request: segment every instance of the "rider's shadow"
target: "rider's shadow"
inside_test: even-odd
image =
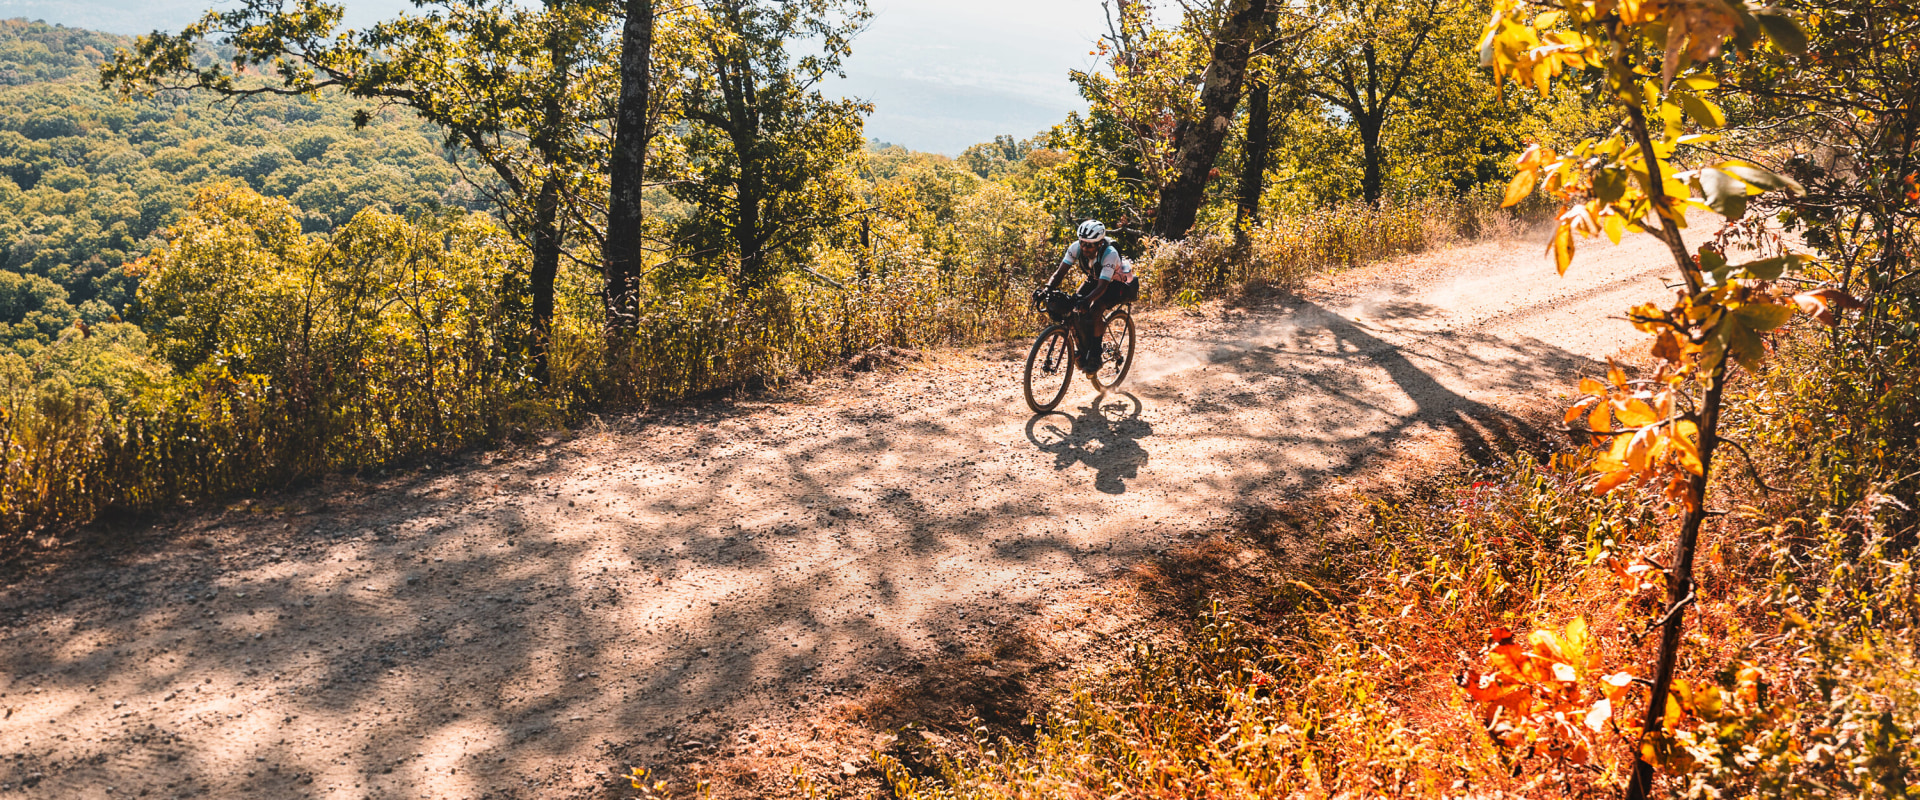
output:
[[[1129,392],[1101,395],[1075,415],[1056,410],[1035,415],[1026,426],[1027,437],[1038,448],[1055,456],[1055,470],[1064,470],[1079,462],[1095,470],[1095,488],[1102,493],[1119,494],[1126,492],[1126,481],[1136,477],[1150,456],[1137,440],[1152,435],[1152,426],[1141,418],[1141,400]]]

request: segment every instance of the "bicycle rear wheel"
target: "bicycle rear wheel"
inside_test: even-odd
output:
[[[1026,402],[1035,413],[1044,413],[1056,407],[1065,396],[1072,378],[1074,357],[1072,337],[1064,325],[1053,325],[1042,331],[1035,341],[1027,359],[1024,376],[1024,390]]]
[[[1092,375],[1092,380],[1098,389],[1103,392],[1116,388],[1124,381],[1133,363],[1135,340],[1134,324],[1130,314],[1123,308],[1114,310],[1107,318],[1106,329],[1101,344],[1099,369]]]

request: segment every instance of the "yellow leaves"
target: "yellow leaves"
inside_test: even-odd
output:
[[[1584,618],[1575,617],[1559,630],[1540,628],[1527,635],[1524,646],[1513,640],[1510,630],[1495,628],[1492,643],[1483,653],[1486,672],[1469,667],[1461,675],[1459,684],[1477,708],[1489,731],[1501,745],[1585,764],[1594,743],[1591,735],[1605,731],[1621,691],[1610,686],[1611,676],[1589,685],[1588,677],[1600,667],[1600,652]]]
[[[1691,420],[1683,419],[1675,422],[1673,426],[1673,435],[1668,438],[1675,461],[1682,470],[1697,477],[1703,475],[1703,466],[1698,444],[1699,432],[1697,424]]]
[[[1722,358],[1729,356],[1748,369],[1757,369],[1761,358],[1765,355],[1766,345],[1759,335],[1784,325],[1791,317],[1794,307],[1761,301],[1730,304],[1727,312],[1709,328],[1702,358],[1703,365],[1710,367],[1717,365]]]
[[[1578,420],[1601,405],[1601,401],[1594,397],[1581,398],[1565,412],[1564,425],[1571,426]],[[1604,410],[1601,417],[1604,421]]]
[[[1842,290],[1830,287],[1826,287],[1793,295],[1792,299],[1799,308],[1820,323],[1834,327],[1838,322],[1838,311],[1864,308],[1865,304]]]
[[[1524,200],[1532,191],[1537,181],[1538,173],[1532,170],[1523,170],[1516,174],[1508,186],[1502,204],[1503,208],[1512,206]]]
[[[1621,424],[1630,427],[1641,427],[1654,424],[1657,420],[1657,416],[1653,410],[1645,401],[1638,397],[1631,397],[1623,401],[1617,400],[1612,402],[1616,417],[1620,420]]]
[[[1576,31],[1550,30],[1566,22],[1566,12],[1551,10],[1536,16],[1531,23],[1523,22],[1508,10],[1502,9],[1495,12],[1487,24],[1479,45],[1480,64],[1493,70],[1496,86],[1503,86],[1507,79],[1531,84],[1544,97],[1550,90],[1552,80],[1568,69],[1601,64],[1603,60],[1594,40]]]
[[[667,787],[665,781],[650,781],[651,775],[650,771],[644,768],[634,767],[628,775],[622,776],[630,781],[631,788],[641,790],[663,794]]]
[[[1516,161],[1517,173],[1508,185],[1501,207],[1509,207],[1518,203],[1531,193],[1539,179],[1540,173],[1556,161],[1558,157],[1553,150],[1534,143]]]
[[[1625,25],[1638,25],[1652,20],[1662,4],[1659,0],[1619,0],[1617,7],[1620,22]]]
[[[1674,730],[1678,725],[1684,712],[1681,699],[1688,694],[1689,682],[1683,679],[1676,678],[1672,680],[1663,715],[1663,728],[1668,731]]]
[[[1734,670],[1736,695],[1742,702],[1758,704],[1760,698],[1760,689],[1763,673],[1758,667],[1749,663],[1744,663]]]
[[[1582,204],[1573,204],[1559,217],[1559,221],[1581,236],[1590,238],[1600,233],[1600,224],[1596,216],[1604,206],[1600,201],[1595,200]]]
[[[1571,225],[1564,222],[1557,227],[1549,244],[1549,251],[1554,258],[1559,274],[1564,275],[1571,263],[1574,255],[1573,231]]]
[[[1588,469],[1596,476],[1592,488],[1596,494],[1604,494],[1635,481],[1662,486],[1664,496],[1675,505],[1692,508],[1691,477],[1703,473],[1698,444],[1699,428],[1690,415],[1678,412],[1679,375],[1668,367],[1661,367],[1650,380],[1630,381],[1618,364],[1610,362],[1607,383],[1584,377],[1578,386],[1583,395],[1564,416],[1569,427],[1584,415],[1594,445],[1605,447],[1588,462]],[[1651,324],[1670,315],[1648,306],[1635,309],[1636,324]]]
[[[1626,227],[1626,219],[1621,215],[1614,213],[1609,213],[1601,216],[1604,233],[1613,244],[1619,244]]]
[[[1692,93],[1676,93],[1677,98],[1686,111],[1687,115],[1693,118],[1699,125],[1709,128],[1720,128],[1725,126],[1726,122],[1725,112],[1717,105]]]

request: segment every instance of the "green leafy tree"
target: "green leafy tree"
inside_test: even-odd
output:
[[[704,8],[683,35],[698,43],[697,54],[683,63],[678,106],[686,127],[671,167],[670,192],[694,210],[679,226],[683,246],[710,269],[728,260],[737,265],[740,289],[759,287],[804,259],[810,246],[825,232],[844,223],[854,204],[850,181],[853,158],[863,144],[861,116],[870,109],[858,101],[827,99],[816,86],[825,76],[840,74],[851,40],[869,16],[863,0],[798,0],[773,4],[762,0],[717,0]],[[817,45],[817,51],[794,59],[788,46],[798,40]]]
[[[1445,48],[1444,31],[1467,29],[1467,4],[1453,0],[1325,0],[1313,9],[1324,22],[1316,29],[1302,78],[1307,92],[1339,111],[1358,136],[1362,168],[1361,197],[1368,202],[1378,202],[1384,190],[1384,169],[1387,158],[1382,140],[1392,116],[1416,99],[1413,92],[1422,82],[1419,74],[1436,66],[1435,53]]]
[[[1182,240],[1193,225],[1205,197],[1207,185],[1216,174],[1215,164],[1231,128],[1231,120],[1240,104],[1249,62],[1257,42],[1269,39],[1275,17],[1267,12],[1268,0],[1235,0],[1215,3],[1213,8],[1189,11],[1190,25],[1206,29],[1210,41],[1209,58],[1198,85],[1195,114],[1175,118],[1168,145],[1173,157],[1168,183],[1162,190],[1153,217],[1153,233],[1161,239]]]
[[[1205,189],[1215,175],[1214,163],[1229,134],[1256,42],[1267,42],[1275,18],[1265,0],[1222,0],[1188,7],[1177,26],[1158,25],[1152,5],[1138,0],[1124,0],[1109,8],[1109,33],[1100,40],[1098,53],[1107,57],[1109,71],[1074,71],[1070,76],[1091,106],[1086,118],[1073,114],[1054,136],[1056,146],[1075,155],[1077,183],[1113,184],[1085,200],[1075,216],[1117,216],[1147,223],[1154,235],[1171,239],[1184,238],[1205,199]]]
[[[132,39],[34,23],[0,21],[0,71],[12,69],[20,84],[0,86],[0,264],[0,269],[53,282],[80,319],[96,326],[130,312],[134,283],[125,266],[157,243],[156,234],[182,214],[198,183],[239,177],[258,190],[298,198],[307,231],[336,227],[367,206],[397,211],[441,202],[459,175],[427,126],[383,113],[336,143],[332,154],[295,147],[317,127],[350,127],[348,104],[303,97],[264,97],[208,115],[182,95],[160,95],[123,104],[82,76],[95,71],[113,49],[132,44]],[[37,326],[9,327],[0,345],[24,342],[14,332],[43,344],[59,330],[42,331]],[[43,73],[36,67],[58,62],[61,68]]]
[[[174,88],[208,91],[231,97],[277,94],[303,95],[336,88],[355,97],[400,105],[447,130],[449,141],[467,148],[494,173],[492,199],[522,236],[532,256],[529,283],[536,372],[546,375],[554,305],[554,287],[569,236],[596,237],[589,198],[597,196],[605,138],[596,134],[606,115],[603,101],[616,78],[606,46],[607,17],[595,6],[562,2],[531,10],[509,3],[446,3],[423,6],[425,13],[382,22],[364,31],[339,30],[342,8],[313,0],[252,0],[232,11],[212,12],[177,34],[157,33],[140,38],[133,50],[120,52],[102,71],[102,83],[128,93]],[[233,63],[199,66],[193,56],[209,40],[235,50]]]
[[[965,149],[957,159],[965,168],[984,179],[998,179],[1014,171],[1027,155],[1040,146],[1040,137],[1017,141],[1012,135],[997,135],[992,142],[975,144]]]

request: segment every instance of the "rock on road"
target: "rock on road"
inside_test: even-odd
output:
[[[1638,337],[1619,315],[1632,304],[1664,297],[1665,251],[1644,237],[1621,247],[1589,244],[1563,279],[1532,241],[1489,243],[1425,254],[1320,280],[1299,298],[1190,316],[1173,309],[1142,316],[1141,355],[1123,392],[1096,399],[1082,377],[1058,413],[1033,417],[1018,397],[1019,342],[952,353],[773,401],[746,401],[611,421],[569,440],[354,488],[334,486],[167,521],[130,544],[15,577],[0,596],[0,797],[547,797],[604,788],[620,747],[671,747],[763,719],[807,714],[826,696],[1032,617],[1054,593],[1087,586],[1245,504],[1300,496],[1409,440],[1448,436],[1468,448],[1497,447],[1520,435],[1507,411],[1556,392]]]

